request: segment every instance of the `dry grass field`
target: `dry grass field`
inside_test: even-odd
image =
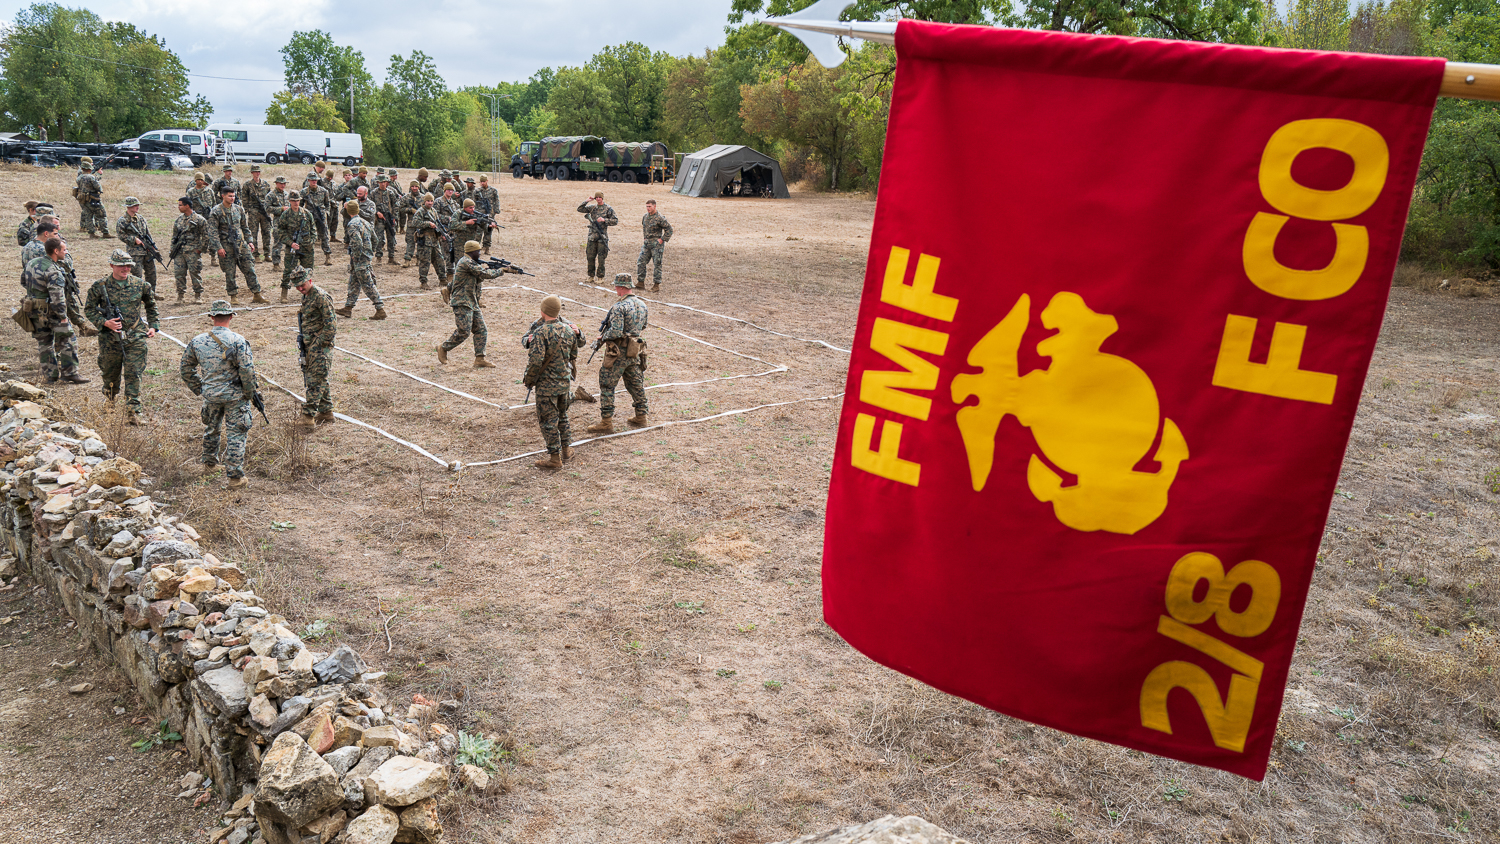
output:
[[[463,729],[496,735],[506,749],[497,794],[447,804],[453,842],[766,842],[890,812],[920,814],[975,841],[1484,841],[1500,837],[1500,570],[1500,339],[1500,302],[1479,285],[1446,288],[1409,270],[1393,297],[1328,525],[1269,776],[1260,784],[1031,726],[937,694],[864,660],[821,622],[819,564],[825,491],[847,355],[809,340],[849,347],[873,207],[870,199],[795,192],[793,200],[688,200],[645,185],[603,185],[621,219],[608,269],[633,271],[641,205],[654,196],[675,227],[663,293],[652,296],[651,417],[666,426],[582,445],[561,473],[541,474],[526,459],[452,472],[401,444],[347,421],[303,435],[287,427],[296,403],[271,388],[271,427],[258,420],[249,445],[249,491],[232,496],[196,470],[197,404],[175,375],[180,349],[165,337],[154,343],[145,389],[148,425],[129,429],[101,406],[92,340],[80,350],[94,384],[61,391],[62,400],[148,469],[155,484],[224,555],[248,564],[266,593],[300,626],[320,622],[385,669],[396,692],[460,699]],[[573,208],[597,185],[503,179],[496,250],[538,276],[502,276],[485,298],[494,370],[476,371],[462,348],[441,366],[431,350],[451,329],[450,311],[416,285],[416,269],[378,268],[390,321],[341,320],[333,381],[336,409],[452,462],[492,462],[542,447],[520,380],[525,361],[518,339],[546,291],[570,297],[564,312],[592,337],[612,294],[581,286],[584,228]],[[12,232],[27,196],[58,201],[85,284],[103,275],[109,244],[77,233],[70,172],[0,170],[0,227]],[[268,307],[237,316],[263,374],[299,392],[292,307]],[[111,173],[104,183],[112,218],[127,192],[141,198],[163,244],[185,177]],[[0,357],[24,378],[37,376],[33,343],[6,321]],[[167,301],[165,331],[183,340],[205,327],[201,310]],[[103,812],[55,823],[80,841],[125,820]],[[316,280],[341,301],[345,276],[319,263]],[[597,419],[597,405],[574,404],[575,431]],[[222,295],[222,274],[208,271],[208,296]],[[0,774],[27,763],[0,753]],[[293,177],[305,167],[266,168]]]

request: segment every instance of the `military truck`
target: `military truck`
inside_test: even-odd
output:
[[[524,141],[510,161],[513,178],[531,177],[552,180],[605,180],[613,182],[666,182],[672,179],[672,165],[675,161],[670,149],[660,142],[613,142],[598,136],[545,137],[540,141]]]

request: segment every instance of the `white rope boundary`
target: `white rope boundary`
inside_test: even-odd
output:
[[[769,329],[747,320],[700,309],[682,304],[660,300],[648,299],[643,296],[639,297],[647,301],[667,307],[691,311],[713,317],[740,323],[760,331],[781,337],[823,346],[831,350],[844,354],[850,354],[850,350],[841,348],[822,340],[807,338],[803,338]],[[577,281],[577,285],[612,293],[614,289]]]

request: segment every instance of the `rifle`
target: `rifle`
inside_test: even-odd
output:
[[[531,396],[534,389],[534,387],[528,387],[528,392],[525,400],[523,404],[530,404],[531,400]]]
[[[472,211],[466,211],[461,212],[461,219],[468,221],[476,221],[490,227],[503,229],[507,227],[498,224],[492,216]]]
[[[118,333],[123,341],[125,333],[125,327],[123,321],[123,314],[112,300],[107,291],[107,282],[100,282],[100,288],[104,303],[104,313],[106,318],[105,322],[115,319],[120,320],[121,326]]]
[[[603,335],[608,329],[609,323],[609,314],[607,311],[605,316],[601,321],[599,336],[593,345],[590,357],[585,365],[591,364],[593,358],[602,344],[605,342]]]
[[[446,253],[450,272],[455,262],[454,255],[454,239],[452,234],[448,227],[441,220],[441,215],[439,215],[439,219],[436,225],[440,238],[447,245],[447,251]]]
[[[266,422],[267,426],[271,425],[270,421],[267,415],[264,400],[260,392],[257,389],[253,394],[251,401],[254,408],[261,413]]]
[[[487,258],[478,262],[493,269],[499,269],[506,273],[519,274],[535,277],[535,275],[524,270],[507,259]]]
[[[148,232],[142,232],[141,240],[142,240],[149,257],[155,261],[161,263],[164,269],[169,269],[168,264],[163,260],[160,252],[154,243],[154,240]]]
[[[303,332],[303,317],[299,310],[298,319],[298,334],[297,341],[299,356],[299,367],[305,368],[306,362],[307,347]]]
[[[92,175],[98,174],[105,166],[119,154],[119,150],[117,149],[99,163],[90,173]]]
[[[182,247],[180,235],[175,230],[167,259],[168,262],[174,262]],[[164,267],[168,267],[168,264],[164,264]]]

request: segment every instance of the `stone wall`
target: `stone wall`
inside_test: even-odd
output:
[[[460,779],[466,788],[485,788],[484,772],[467,765],[450,778],[458,737],[434,719],[434,704],[416,701],[398,715],[359,656],[345,645],[326,653],[313,651],[255,592],[245,572],[204,549],[199,534],[140,489],[141,468],[111,451],[97,433],[78,424],[50,420],[44,392],[22,382],[5,382],[0,394],[0,539],[21,568],[57,595],[89,642],[120,669],[145,702],[171,726],[229,810],[211,842],[285,844],[380,844],[440,841],[436,800]]]

